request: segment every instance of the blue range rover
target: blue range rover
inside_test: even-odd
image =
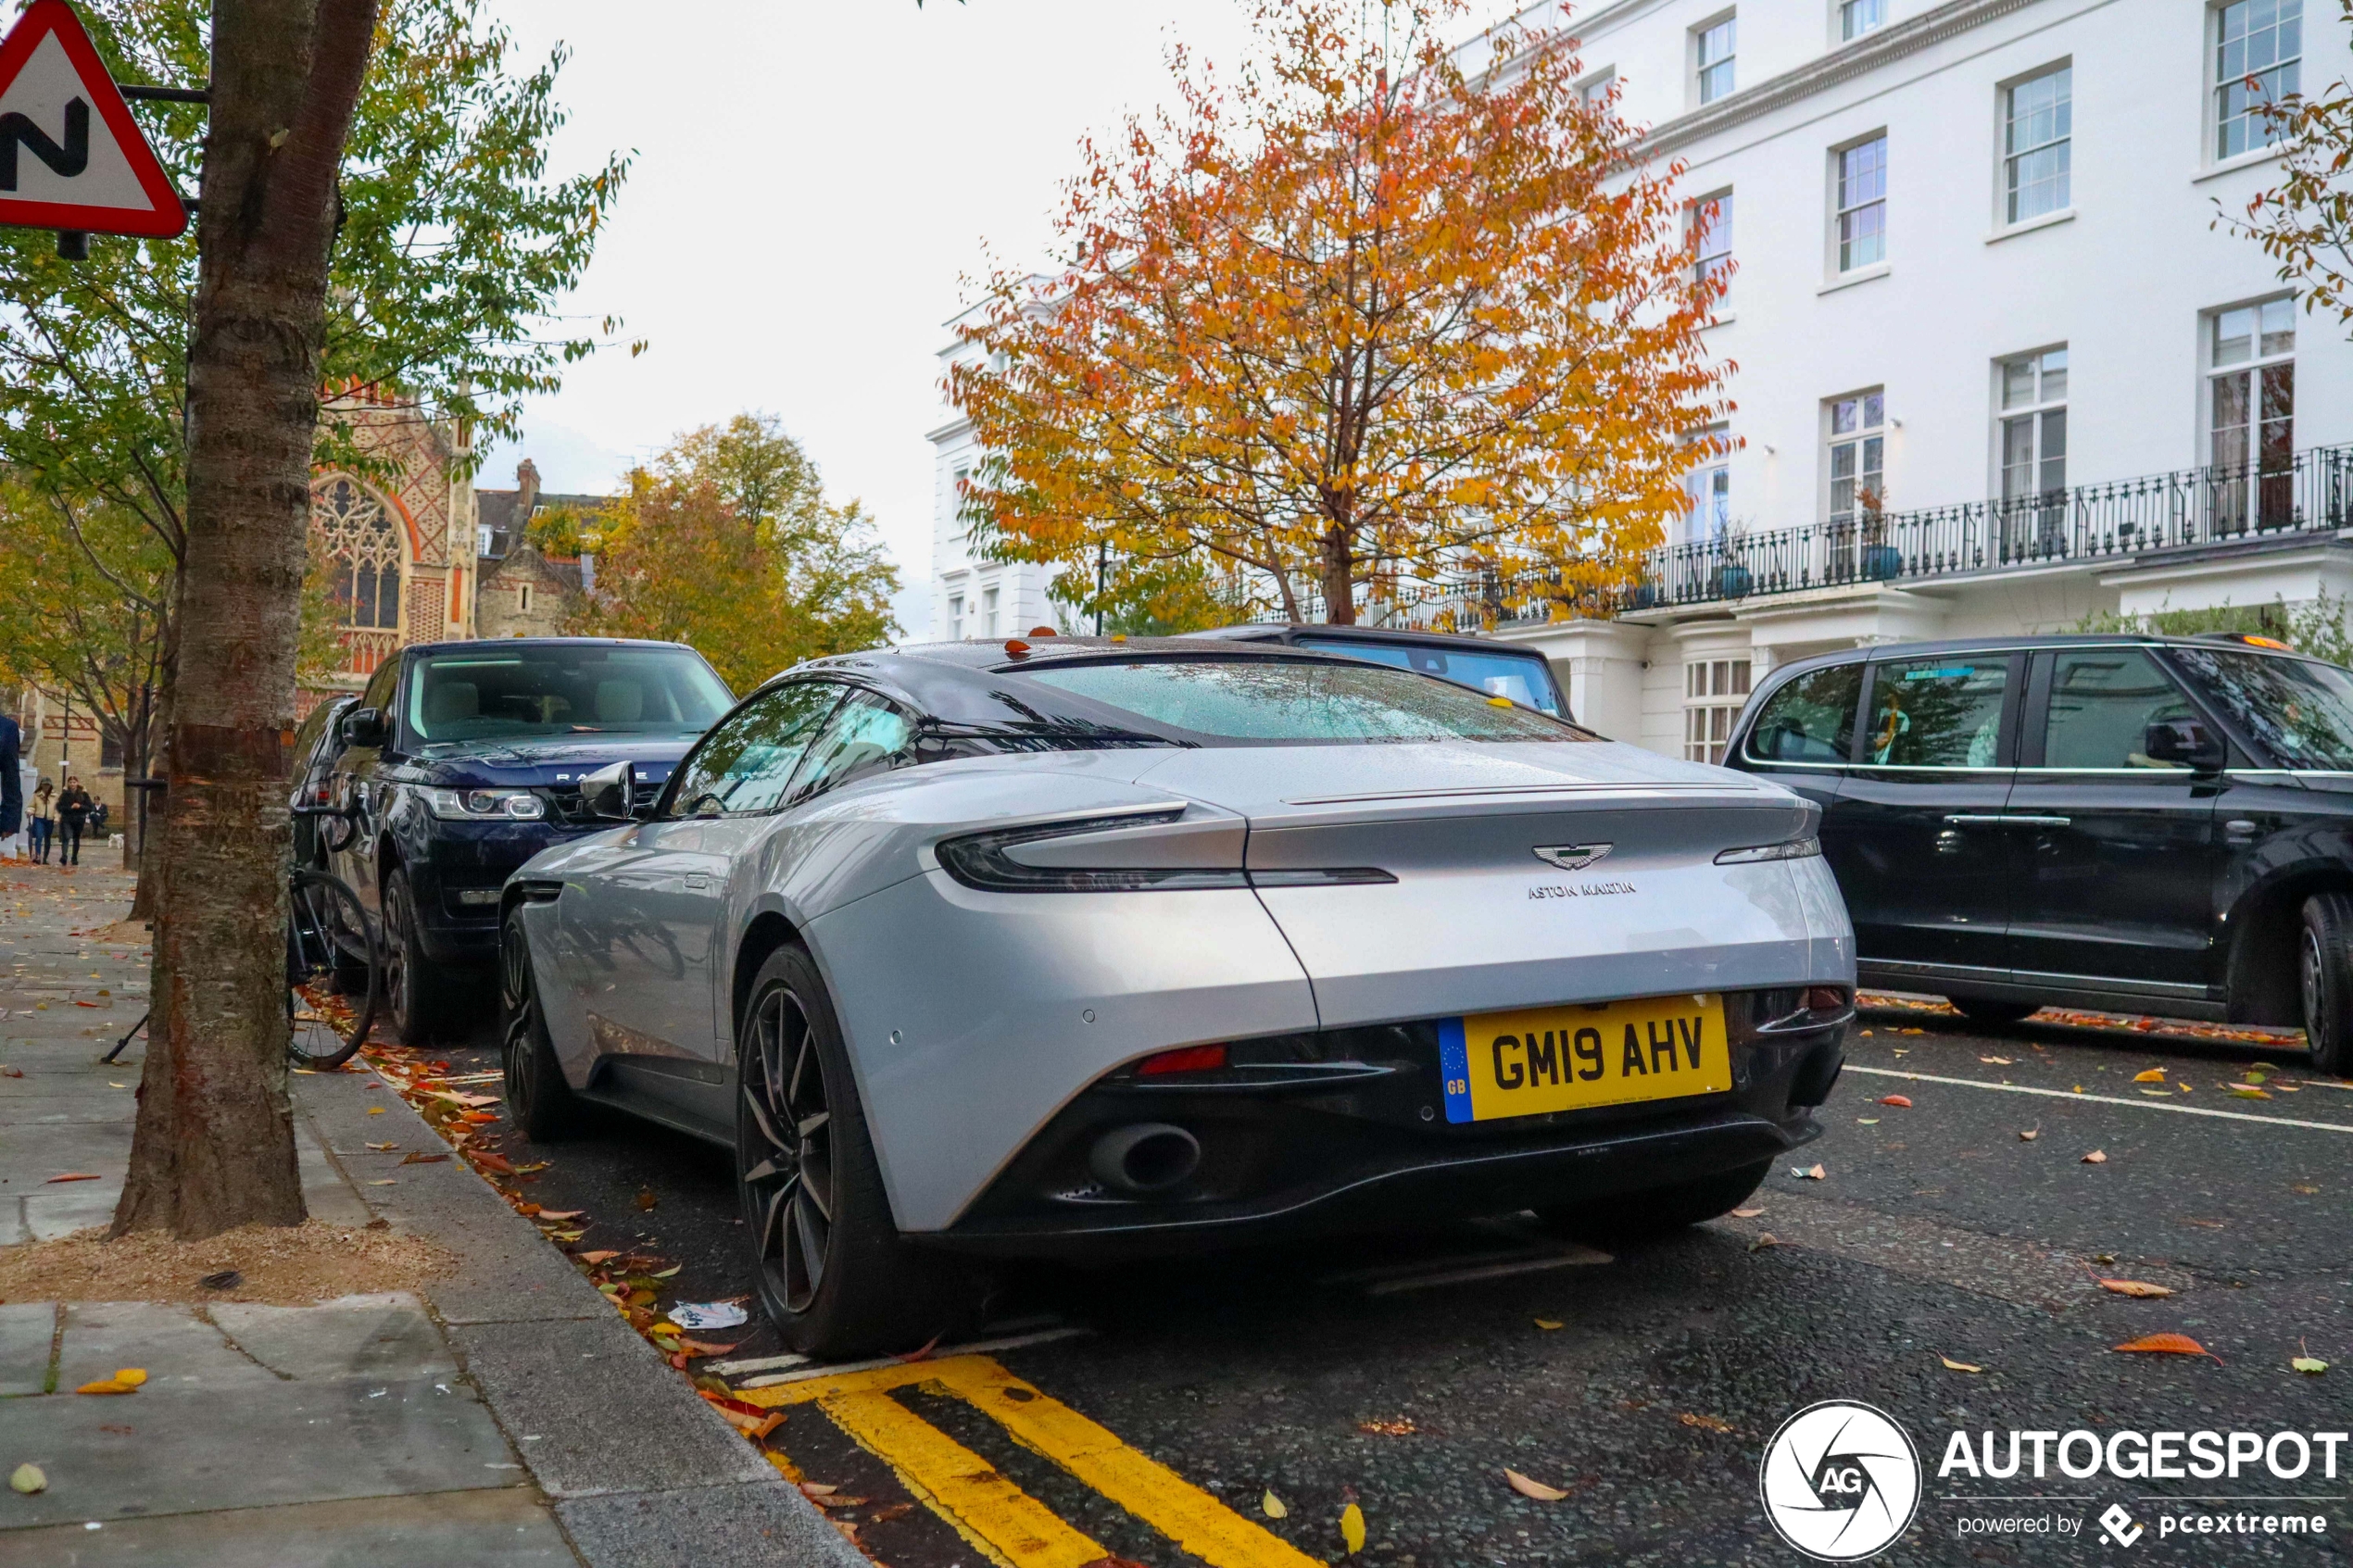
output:
[[[329,864],[375,913],[383,935],[389,1026],[403,1045],[427,1044],[468,987],[495,963],[501,889],[510,872],[550,845],[611,825],[582,809],[581,780],[601,767],[632,761],[641,797],[649,802],[698,735],[734,705],[731,690],[697,651],[679,644],[580,638],[520,638],[411,646],[381,667],[340,722],[340,746],[320,784],[329,799],[357,809],[352,822],[324,819]]]

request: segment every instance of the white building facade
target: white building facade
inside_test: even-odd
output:
[[[2353,354],[2335,321],[2304,314],[2255,243],[2213,225],[2281,176],[2245,84],[2320,91],[2353,66],[2337,8],[2315,0],[1618,0],[1576,19],[1588,90],[1615,82],[1655,164],[1680,159],[1710,264],[1737,266],[1707,346],[1733,363],[1735,453],[1692,475],[1693,506],[1621,616],[1503,627],[1554,658],[1578,715],[1608,734],[1667,753],[1713,760],[1730,716],[1763,670],[1798,656],[1884,640],[2068,630],[2093,613],[2294,602],[2353,589]]]
[[[933,546],[933,601],[928,636],[936,640],[1014,636],[1039,625],[1060,625],[1047,596],[1052,570],[1040,564],[988,560],[975,554],[961,500],[963,484],[983,456],[968,420],[958,415],[927,433],[935,453],[935,515]],[[941,382],[959,360],[977,358],[977,350],[957,339],[938,352]],[[961,317],[947,324],[952,330],[964,319]]]

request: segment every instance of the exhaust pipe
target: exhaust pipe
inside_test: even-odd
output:
[[[1181,1185],[1199,1167],[1201,1152],[1198,1140],[1185,1129],[1168,1123],[1134,1123],[1109,1131],[1097,1139],[1090,1152],[1089,1165],[1096,1177],[1112,1189],[1132,1195],[1149,1195],[1164,1192]]]

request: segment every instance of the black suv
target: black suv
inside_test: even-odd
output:
[[[1189,635],[1299,646],[1422,671],[1531,707],[1558,718],[1574,718],[1546,659],[1535,651],[1473,636],[1368,627],[1253,622]]]
[[[2319,1066],[2353,1075],[2353,673],[2253,637],[2046,636],[1884,646],[1800,660],[1772,671],[1747,703],[1730,738],[1727,765],[1771,777],[1822,805],[1821,844],[1853,916],[1863,983],[1944,995],[1969,1017],[2007,1022],[2051,1003],[2306,1028]]]
[[[323,818],[330,868],[352,885],[382,923],[389,1022],[402,1044],[425,1044],[449,1011],[470,971],[487,973],[497,952],[501,888],[511,872],[547,846],[613,824],[583,809],[580,783],[595,770],[623,760],[634,762],[641,803],[650,803],[692,743],[735,703],[728,686],[697,651],[679,644],[582,638],[520,638],[409,646],[380,668],[340,723],[340,748],[322,770],[324,795],[358,810],[352,823]]]

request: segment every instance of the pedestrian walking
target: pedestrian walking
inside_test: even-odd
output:
[[[78,866],[81,842],[94,804],[93,798],[76,777],[69,775],[56,805],[61,834],[58,864]]]
[[[32,861],[46,865],[56,836],[57,822],[55,804],[56,787],[52,780],[44,776],[40,779],[27,807]]]
[[[21,731],[15,718],[6,708],[0,708],[0,857],[11,859],[22,858],[23,786],[20,772]]]

